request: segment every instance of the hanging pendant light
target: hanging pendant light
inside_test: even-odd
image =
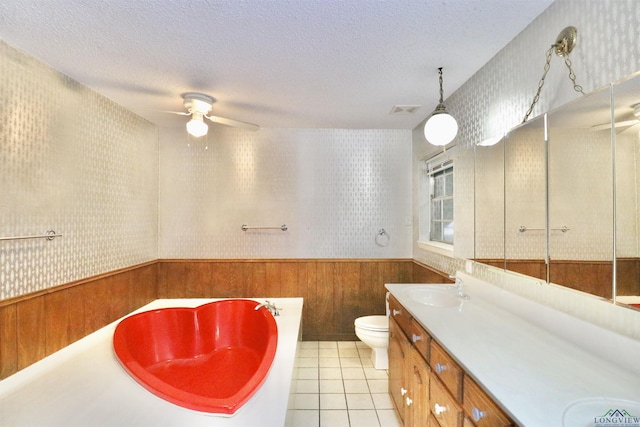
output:
[[[434,111],[425,123],[424,134],[427,141],[433,145],[439,146],[443,146],[451,142],[457,134],[458,126],[454,117],[447,112],[443,102],[443,86],[442,67],[438,68],[439,73],[440,95],[439,103]]]

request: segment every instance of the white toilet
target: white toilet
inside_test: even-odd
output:
[[[389,312],[388,305],[388,293],[387,296],[387,315],[374,315],[360,317],[355,320],[355,334],[359,339],[372,349],[371,357],[375,369],[388,369],[388,345],[389,327],[388,316]]]

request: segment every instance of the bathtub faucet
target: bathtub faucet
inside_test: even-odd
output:
[[[263,303],[258,304],[255,308],[255,310],[257,310],[261,307],[265,307],[274,317],[279,315],[279,310],[282,308],[278,308],[275,303],[272,303],[267,300]]]

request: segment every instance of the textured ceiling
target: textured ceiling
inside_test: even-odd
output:
[[[175,0],[0,0],[0,38],[37,58],[162,127],[182,126],[186,121],[185,117],[155,112],[154,110],[183,110],[181,94],[190,91],[204,92],[218,99],[211,114],[258,124],[263,127],[302,128],[413,128],[435,108],[438,100],[438,67],[444,67],[445,97],[451,94],[551,4],[552,0]],[[414,115],[391,115],[390,110],[396,105],[422,105]]]

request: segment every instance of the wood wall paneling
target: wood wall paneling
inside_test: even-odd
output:
[[[71,334],[70,329],[70,305],[72,302],[70,299],[70,292],[55,292],[44,295],[45,313],[45,344],[46,354],[50,354],[68,345],[69,342],[72,342],[70,338]]]
[[[10,375],[18,370],[17,334],[17,309],[16,304],[0,307],[0,379]]]
[[[640,295],[640,260],[636,258],[624,258],[617,260],[616,268],[617,280],[617,295]]]
[[[232,269],[232,264],[228,263],[211,263],[209,281],[210,279],[209,290],[210,294],[215,296],[215,298],[222,297],[228,297],[232,298],[240,296],[242,293],[241,289],[242,285],[242,281],[241,276],[238,276],[239,270]]]
[[[157,284],[158,294],[158,298],[163,299],[177,297],[171,292],[178,292],[179,290],[177,283],[182,283],[182,281],[185,276],[186,263],[182,262],[162,262],[158,264]]]
[[[322,336],[333,337],[328,339],[336,339],[338,332],[338,315],[335,308],[341,306],[342,302],[342,295],[336,291],[335,276],[335,262],[318,262],[316,265],[316,297],[315,301],[310,301],[311,309],[309,318],[303,319],[305,330],[303,334],[303,339],[308,340],[312,340],[321,339]]]
[[[450,279],[447,274],[435,270],[423,264],[422,264],[415,261],[409,264],[410,272],[409,274],[401,270],[400,275],[404,277],[404,274],[408,274],[408,280],[399,283],[453,283],[453,280]]]
[[[87,335],[149,302],[157,298],[157,263],[154,262],[70,284],[65,285],[7,301],[0,301],[0,378],[4,378]]]
[[[157,298],[304,297],[302,328],[302,339],[307,340],[356,340],[353,323],[358,316],[385,313],[385,283],[440,283],[447,280],[444,275],[411,260],[335,260],[313,259],[309,260],[159,260],[68,284],[11,300],[0,301],[0,378],[4,378],[89,334]]]
[[[443,275],[423,266],[414,269],[413,260],[358,260],[342,259],[278,260],[160,260],[158,270],[158,290],[160,298],[203,297],[249,297],[253,298],[300,297],[305,298],[302,327],[304,340],[355,340],[353,322],[358,316],[385,313],[385,283],[411,283],[415,271],[419,272],[420,282],[443,282]]]
[[[318,337],[321,323],[322,325],[322,319],[316,318],[316,306],[318,299],[318,272],[316,263],[295,263],[291,271],[295,271],[297,278],[296,288],[292,297],[300,297],[304,298],[301,330],[302,338],[309,340],[314,333]]]
[[[17,323],[17,343],[18,369],[22,369],[43,358],[47,355],[46,350],[45,325],[45,305],[44,296],[41,295],[34,298],[21,301],[16,305]]]
[[[266,292],[266,266],[265,262],[250,262],[245,264],[245,270],[243,288],[245,293],[243,297],[252,297],[259,296],[257,297],[271,296],[263,294]],[[275,284],[269,287],[278,287]],[[273,296],[278,296],[277,294]]]
[[[352,262],[336,263],[335,280],[337,288],[336,293],[340,295],[342,301],[337,301],[333,308],[337,313],[338,326],[336,325],[338,334],[342,336],[347,335],[343,339],[350,339],[354,334],[354,320],[359,316],[374,314],[370,310],[372,305],[369,289],[375,286],[373,283],[366,283],[363,279],[362,270],[373,269],[368,263]]]

